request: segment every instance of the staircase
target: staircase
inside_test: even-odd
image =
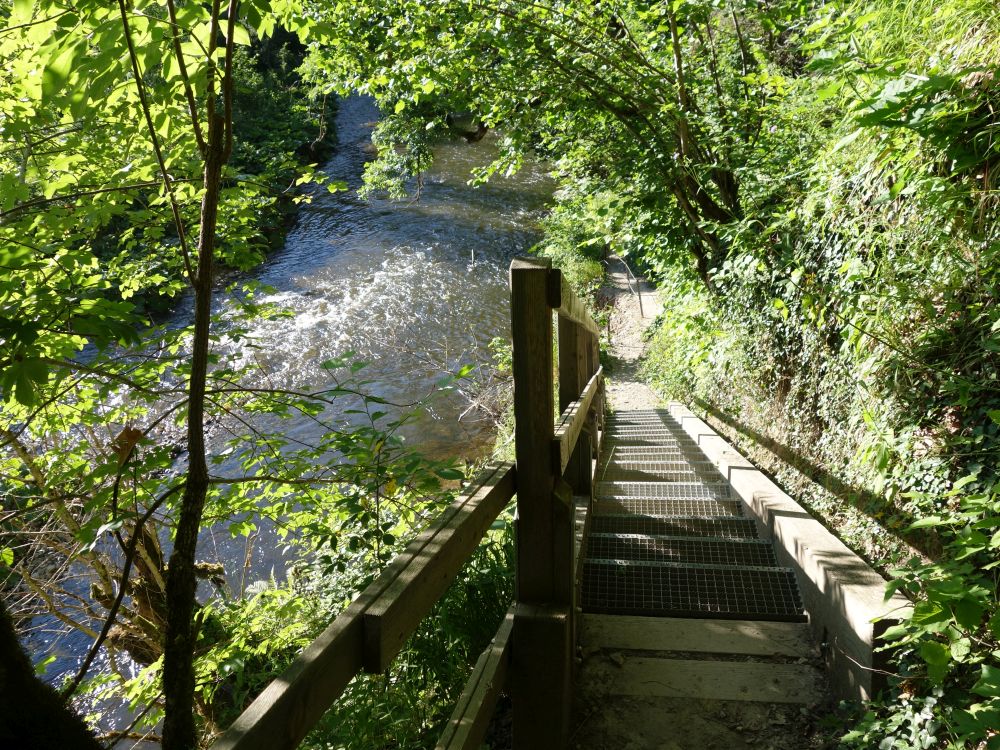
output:
[[[756,522],[745,515],[742,501],[734,499],[727,483],[665,409],[617,412],[607,423],[605,459],[599,472],[583,577],[583,611],[606,614],[806,622],[800,595],[793,571],[778,566],[772,544],[760,538]]]
[[[690,706],[763,706],[758,710],[793,711],[822,699],[824,682],[794,572],[778,565],[774,548],[719,472],[666,409],[618,410],[608,419],[583,561],[580,643],[584,658],[577,699],[577,747],[704,747],[704,737],[677,728],[692,716]],[[738,728],[725,727],[716,709],[699,709],[697,721],[721,733],[718,747],[744,747]]]

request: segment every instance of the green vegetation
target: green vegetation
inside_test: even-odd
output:
[[[986,0],[829,0],[621,2],[246,2],[226,8],[172,0],[124,3],[0,0],[0,132],[0,342],[0,463],[6,536],[0,554],[12,590],[145,668],[137,679],[120,669],[96,680],[85,667],[82,687],[128,694],[158,717],[160,686],[166,685],[164,748],[186,747],[227,720],[448,496],[439,481],[459,476],[452,467],[419,459],[394,439],[404,418],[366,391],[349,358],[326,363],[329,387],[254,388],[268,374],[223,346],[223,339],[253,348],[250,321],[278,315],[252,286],[223,292],[229,312],[213,315],[214,265],[246,268],[259,261],[284,224],[281,196],[315,176],[328,96],[357,90],[375,95],[383,109],[366,190],[401,195],[462,117],[499,131],[500,156],[474,179],[511,171],[532,155],[547,159],[561,187],[541,246],[581,289],[593,288],[608,249],[644,268],[666,287],[667,309],[653,335],[645,372],[662,393],[702,405],[749,447],[767,437],[779,476],[916,603],[912,618],[889,632],[896,673],[880,701],[843,716],[842,745],[863,748],[1000,747],[1000,558],[1000,310],[1000,244],[997,196],[1000,12]],[[359,680],[312,742],[334,748],[368,736],[387,713],[405,724],[394,728],[399,747],[419,747],[432,736],[467,659],[493,630],[506,596],[509,543],[500,532],[427,624],[449,637],[414,636],[395,678]],[[298,575],[205,601],[195,598],[196,579],[214,575],[195,558],[199,529],[219,523],[251,542],[263,518],[311,545]],[[187,290],[193,295],[194,325],[166,331],[147,322],[141,305]],[[90,594],[64,589],[54,603],[36,573],[49,559],[88,566]],[[329,428],[323,441],[303,448],[276,429],[291,412],[309,415]],[[232,440],[205,446],[209,423],[227,424]],[[353,428],[331,418],[345,403],[358,414]],[[458,623],[473,595],[484,616]],[[281,617],[289,624],[272,630],[245,626]],[[182,477],[174,474],[179,445],[186,451]],[[173,536],[169,566],[161,545]]]

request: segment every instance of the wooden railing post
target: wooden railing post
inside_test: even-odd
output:
[[[596,370],[591,361],[591,334],[578,324],[560,316],[558,325],[559,339],[559,406],[560,412],[564,411],[571,403],[579,398],[582,391]],[[588,425],[582,433],[565,472],[564,478],[570,487],[574,496],[590,496],[592,491],[591,482],[592,438],[589,420]]]
[[[511,648],[511,684],[514,746],[520,750],[550,750],[565,746],[568,736],[572,689],[572,661],[573,567],[572,498],[557,483],[558,475],[551,458],[554,422],[552,309],[560,306],[560,277],[548,260],[519,258],[513,261],[510,269],[514,391],[515,445],[517,468],[517,550],[516,607]]]

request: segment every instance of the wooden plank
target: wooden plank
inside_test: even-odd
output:
[[[564,412],[573,402],[580,398],[589,380],[596,370],[591,361],[590,333],[572,321],[559,317],[559,411]],[[586,415],[582,431],[563,471],[563,475],[575,495],[592,493],[592,488],[589,462],[592,455],[591,437],[593,430],[592,407]]]
[[[600,382],[603,376],[603,368],[599,368],[587,384],[579,399],[571,403],[563,413],[553,435],[551,449],[553,468],[560,474],[565,471],[582,429],[587,421],[591,406],[600,388]]]
[[[810,658],[818,654],[807,624],[740,620],[713,620],[689,618],[662,618],[592,614],[584,614],[582,618],[581,645],[588,649],[613,649],[693,652]]]
[[[624,655],[620,664],[605,660],[589,659],[581,678],[589,695],[620,695],[644,698],[673,698],[777,703],[816,704],[824,698],[822,672],[808,665],[763,662],[691,660],[680,660]]]
[[[572,692],[572,656],[571,615],[569,606],[543,606],[518,603],[516,607],[511,654],[510,690],[513,706],[513,747],[526,750],[546,750],[566,747],[568,737]]]
[[[512,604],[492,641],[480,656],[470,678],[457,702],[452,715],[436,746],[436,750],[478,750],[483,740],[499,696],[506,682],[510,652],[510,638],[513,626],[515,608]]]
[[[583,302],[575,294],[565,277],[560,274],[560,305],[552,305],[557,308],[558,316],[570,320],[579,325],[595,336],[600,336],[600,331]]]
[[[514,467],[508,463],[493,463],[481,472],[467,490],[429,527],[408,545],[406,552],[389,565],[395,571],[392,580],[364,612],[364,647],[363,662],[366,672],[384,672],[408,637],[440,598],[475,549],[492,523],[512,498],[515,490]]]
[[[588,379],[590,374],[587,370],[586,354],[581,347],[578,334],[579,328],[572,320],[560,317],[557,322],[558,338],[558,381],[559,409],[562,413],[570,404],[578,399]]]
[[[518,476],[517,511],[517,588],[519,601],[542,603],[554,601],[562,583],[555,580],[553,509],[553,493],[555,477],[549,458],[553,431],[553,331],[548,282],[551,263],[545,258],[516,258],[510,266],[512,332],[512,366],[514,385],[515,445]]]

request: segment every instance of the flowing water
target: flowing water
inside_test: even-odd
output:
[[[254,322],[249,333],[259,346],[252,354],[270,386],[320,389],[331,385],[331,373],[321,367],[322,362],[354,351],[356,359],[367,363],[359,375],[367,383],[362,390],[400,405],[427,400],[425,408],[400,431],[409,444],[430,457],[477,457],[492,443],[493,423],[475,410],[460,388],[427,398],[442,377],[468,363],[487,371],[490,366],[489,341],[509,334],[508,266],[513,257],[524,252],[538,239],[537,224],[553,186],[539,165],[530,164],[513,178],[496,179],[478,188],[468,185],[473,168],[486,165],[497,153],[490,137],[473,145],[459,139],[437,147],[433,168],[424,175],[418,195],[404,200],[360,199],[356,195],[365,163],[371,159],[370,133],[379,112],[371,98],[352,97],[341,102],[337,118],[338,150],[323,169],[333,179],[347,182],[349,190],[334,194],[318,188],[282,248],[252,277],[274,289],[262,299],[293,312],[295,317]],[[283,574],[282,543],[271,528],[260,529],[250,571],[254,579]],[[202,548],[224,562],[244,560],[244,543],[223,529],[204,534]],[[292,440],[313,445],[324,428],[313,419],[303,417],[267,424]],[[227,565],[230,589],[241,590],[240,565]],[[237,474],[238,467],[221,466],[220,473]],[[341,414],[358,403],[344,398]],[[338,414],[327,414],[326,421],[337,421]]]
[[[417,198],[398,201],[358,199],[353,191],[360,185],[363,166],[370,157],[370,131],[378,111],[370,98],[354,97],[341,102],[337,120],[339,151],[324,167],[331,178],[347,181],[350,191],[332,195],[320,189],[289,235],[284,249],[268,261],[255,278],[277,289],[268,299],[294,311],[295,319],[272,321],[257,327],[266,353],[257,359],[277,382],[323,386],[326,375],[319,363],[352,350],[368,364],[363,373],[375,395],[405,404],[426,396],[443,374],[466,364],[489,363],[487,345],[492,338],[506,335],[509,324],[507,268],[511,259],[537,241],[535,224],[552,188],[539,166],[529,166],[514,178],[496,180],[476,189],[467,185],[472,168],[487,164],[495,151],[489,139],[473,145],[460,140],[440,146]],[[490,438],[490,424],[471,413],[459,420],[469,403],[457,393],[434,400],[429,412],[409,430],[424,452],[448,456],[480,447]],[[296,438],[310,439],[317,428],[309,419],[285,428]]]

